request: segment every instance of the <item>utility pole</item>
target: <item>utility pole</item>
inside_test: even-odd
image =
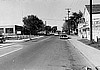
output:
[[[45,21],[45,34],[47,34],[46,25],[47,27],[47,21]]]
[[[65,24],[67,21],[66,17],[67,18],[66,16],[64,22],[65,20]]]
[[[45,27],[47,23],[46,22],[45,20]]]
[[[67,10],[68,14],[68,33],[70,36],[70,29],[69,18],[70,9],[68,8],[64,10]],[[66,20],[65,21],[66,23]]]
[[[68,17],[65,17],[65,21],[66,19]]]
[[[92,0],[90,0],[90,40],[92,44]]]

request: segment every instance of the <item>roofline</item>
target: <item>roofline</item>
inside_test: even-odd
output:
[[[92,14],[100,14],[100,11],[96,12],[93,12],[92,10]],[[91,6],[89,5],[85,5],[86,8],[89,13],[90,15],[90,13],[87,8],[86,6]],[[92,7],[96,5],[100,5],[100,4],[93,4]]]
[[[95,5],[100,5],[100,4],[92,4],[92,6]],[[84,5],[87,6],[91,6],[89,5]]]
[[[0,25],[0,27],[9,26],[20,26],[22,25],[18,25],[14,24],[16,25]]]

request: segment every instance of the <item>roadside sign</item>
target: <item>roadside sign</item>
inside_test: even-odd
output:
[[[21,31],[17,31],[17,34],[21,34]]]

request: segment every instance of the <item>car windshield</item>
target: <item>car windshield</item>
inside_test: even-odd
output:
[[[68,36],[64,35],[62,36],[66,37]]]
[[[63,37],[67,37],[67,35],[60,35]]]

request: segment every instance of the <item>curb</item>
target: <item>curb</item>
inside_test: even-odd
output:
[[[98,67],[94,64],[96,64],[95,61],[94,62],[92,58],[91,60],[92,56],[91,58],[87,56],[89,56],[90,55],[86,55],[89,53],[85,54],[87,53],[83,53],[85,52],[76,47],[77,46],[79,46],[77,44],[72,42],[72,41],[69,40],[69,41],[80,53],[89,61],[92,66],[93,70],[97,70],[96,67]],[[83,43],[82,42],[82,44],[83,44]],[[84,43],[84,45],[85,45],[85,44]]]
[[[74,42],[74,43],[70,41],[74,47],[78,49],[90,62],[90,64],[91,62],[93,66],[98,70],[99,70],[99,69],[100,63],[99,65],[100,60],[99,55],[100,57],[100,50],[96,49],[97,48],[90,47],[90,46],[85,44],[79,41],[78,40],[77,38],[75,39],[72,37],[70,38],[74,39],[71,41],[75,40]],[[89,52],[86,53],[85,50],[81,50],[85,48],[86,47],[82,48],[78,48],[79,44],[76,44],[80,42],[80,44],[83,44],[83,46],[87,46],[87,49],[91,49],[89,51]],[[95,53],[91,55],[90,53]],[[77,41],[79,42],[77,42],[75,43],[76,40]],[[88,51],[89,50],[87,50],[87,51]],[[90,54],[90,55],[89,56],[89,54]],[[94,54],[95,54],[95,55],[94,56]]]
[[[21,42],[14,42],[14,43],[8,45],[2,46],[2,44],[0,48],[6,47],[9,46],[14,45]],[[21,41],[22,42],[20,43],[31,41],[29,40],[35,40],[39,38],[32,38],[34,39],[30,39]]]
[[[0,47],[1,48],[13,45],[17,44],[16,43],[12,43],[14,44],[11,44]]]
[[[18,43],[20,43],[20,42],[15,42],[13,43],[8,45],[2,46],[2,44],[0,48],[6,47],[9,46],[14,45]],[[25,40],[21,41],[21,44],[23,42],[31,41],[30,40],[26,40],[24,41]]]

